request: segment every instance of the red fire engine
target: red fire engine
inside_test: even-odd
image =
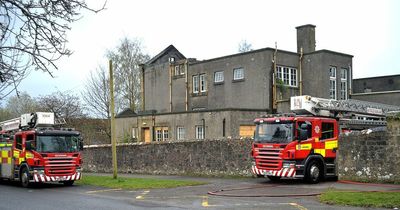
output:
[[[281,177],[303,179],[311,183],[318,183],[322,178],[337,177],[337,171],[336,156],[338,148],[338,140],[340,132],[347,132],[351,130],[360,130],[373,127],[386,126],[385,114],[390,111],[395,111],[400,109],[399,107],[353,100],[332,100],[319,98],[308,96],[291,97],[291,106],[292,114],[272,115],[256,119],[255,120],[256,127],[252,149],[252,155],[254,159],[252,168],[252,172],[259,177],[265,176],[274,181],[281,179]]]
[[[81,165],[82,163],[80,151],[83,145],[79,132],[71,129],[58,129],[55,122],[54,113],[42,112],[21,115],[21,117],[5,121],[0,123],[2,129],[0,133],[0,151],[1,155],[0,170],[0,179],[5,179],[19,181],[23,187],[27,187],[33,182],[60,182],[66,185],[72,185],[75,180],[81,179]]]

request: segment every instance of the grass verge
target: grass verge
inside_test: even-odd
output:
[[[134,189],[143,189],[166,188],[172,188],[186,186],[193,186],[206,184],[208,183],[196,181],[178,180],[157,179],[141,178],[133,178],[121,177],[114,179],[110,176],[100,176],[84,175],[82,179],[76,182],[77,184],[82,185],[88,185],[105,187],[110,188]]]
[[[389,208],[400,208],[400,192],[356,192],[346,191],[328,190],[319,196],[319,200],[324,203],[328,204],[339,205],[343,205],[363,207]]]

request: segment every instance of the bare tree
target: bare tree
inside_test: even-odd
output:
[[[111,133],[110,120],[111,122],[110,104],[109,73],[100,65],[95,71],[91,71],[90,75],[85,84],[84,90],[81,94],[86,106],[89,111],[88,115],[96,118],[100,118],[97,125],[104,129],[105,133],[108,137],[108,144],[111,138]],[[118,111],[120,107],[116,106],[116,110]]]
[[[86,106],[90,111],[89,115],[99,118],[105,119],[109,119],[111,115],[110,114],[110,105],[109,82],[109,76],[108,72],[103,67],[99,66],[96,70],[91,72],[89,77],[86,82],[84,90],[81,94]]]
[[[238,52],[243,53],[243,52],[247,52],[252,50],[252,46],[251,44],[246,41],[248,40],[243,40],[239,43],[238,48]]]
[[[131,40],[125,37],[123,38],[118,46],[115,50],[107,52],[107,57],[112,60],[115,68],[115,88],[117,93],[119,97],[118,99],[119,107],[129,108],[133,111],[138,111],[140,106],[141,96],[140,73],[139,64],[142,64],[146,62],[150,59],[149,55],[144,53],[142,43],[139,39],[133,39]]]
[[[26,77],[31,70],[41,70],[49,73],[52,77],[52,71],[57,69],[56,61],[61,57],[67,55],[71,55],[71,51],[66,48],[66,33],[70,28],[70,24],[80,18],[79,10],[84,9],[97,12],[103,9],[97,10],[90,9],[87,5],[84,0],[0,0],[0,98],[3,98],[16,89],[22,79]]]
[[[35,112],[38,110],[38,106],[37,101],[33,98],[27,93],[26,92],[22,92],[19,96],[13,96],[9,98],[6,104],[6,110],[10,113],[9,117],[14,118],[18,117],[22,114],[28,113]]]
[[[12,115],[9,110],[3,107],[0,107],[0,121],[3,121],[8,120],[13,118]]]
[[[64,118],[67,120],[74,118],[80,118],[85,116],[83,112],[83,107],[78,96],[71,94],[61,92],[57,90],[57,92],[47,95],[38,97],[37,102],[39,108],[38,110],[49,112],[53,112],[56,118]]]

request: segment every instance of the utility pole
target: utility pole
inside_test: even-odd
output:
[[[109,60],[110,84],[110,94],[111,118],[111,134],[112,152],[112,156],[113,174],[113,178],[116,179],[117,177],[117,158],[116,147],[115,128],[115,114],[114,94],[113,74],[112,62],[113,61]]]

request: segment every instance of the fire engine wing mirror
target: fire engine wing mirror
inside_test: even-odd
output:
[[[309,139],[308,138],[308,133],[306,129],[299,129],[299,139],[297,140],[301,141]]]
[[[29,150],[30,151],[34,149],[31,141],[27,141],[25,144],[26,151],[27,150]]]
[[[82,136],[79,140],[79,150],[82,151],[83,149],[83,145],[84,147],[83,143],[83,139]]]
[[[304,122],[306,123],[301,124],[300,128],[298,130],[299,137],[298,138],[299,141],[306,140],[308,139],[308,129],[309,125],[310,125],[312,124],[308,122]]]

